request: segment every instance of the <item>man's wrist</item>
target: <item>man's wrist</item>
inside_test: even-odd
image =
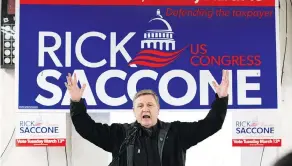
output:
[[[81,101],[81,99],[70,99],[72,103],[73,102],[77,102],[77,103]]]

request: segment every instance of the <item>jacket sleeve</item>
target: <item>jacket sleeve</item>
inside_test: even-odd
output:
[[[120,135],[122,131],[121,128],[122,126],[118,124],[106,125],[108,124],[97,123],[88,115],[86,107],[84,101],[84,99],[81,99],[80,102],[72,102],[71,100],[70,107],[70,113],[72,121],[73,124],[76,130],[80,135],[82,137],[92,143],[108,152],[112,152],[115,144],[116,144],[116,140],[114,139],[120,138]]]
[[[179,138],[184,149],[186,150],[191,147],[202,141],[210,136],[214,134],[221,129],[227,112],[228,100],[228,95],[227,97],[219,98],[217,94],[216,93],[216,98],[213,102],[211,106],[211,108],[207,115],[204,119],[194,122],[178,122],[178,130]]]

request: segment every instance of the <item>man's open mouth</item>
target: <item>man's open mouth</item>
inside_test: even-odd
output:
[[[147,119],[151,117],[148,115],[143,115],[143,119]]]

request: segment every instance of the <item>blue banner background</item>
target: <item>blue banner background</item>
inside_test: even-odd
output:
[[[47,81],[59,86],[62,90],[64,96],[66,89],[64,85],[67,73],[71,73],[76,69],[84,69],[86,74],[98,106],[88,106],[89,109],[131,109],[132,103],[127,93],[127,80],[123,81],[117,78],[110,79],[106,86],[106,90],[109,95],[113,97],[117,97],[126,94],[128,101],[126,104],[117,107],[109,106],[100,102],[95,93],[95,83],[100,74],[110,69],[118,69],[127,72],[127,79],[136,71],[148,68],[139,66],[136,68],[130,68],[122,56],[118,56],[116,68],[110,68],[110,32],[117,32],[117,43],[123,39],[129,32],[136,32],[135,36],[125,45],[125,47],[133,59],[140,50],[140,42],[143,38],[144,33],[149,27],[149,20],[155,17],[157,8],[159,8],[163,17],[170,23],[174,32],[174,37],[176,41],[176,50],[180,49],[189,44],[207,44],[209,56],[236,55],[251,55],[260,54],[262,63],[260,67],[234,66],[219,66],[195,67],[190,64],[190,59],[191,55],[189,49],[182,53],[178,59],[168,66],[158,69],[150,69],[159,72],[158,81],[164,72],[174,69],[182,69],[192,74],[195,78],[197,82],[197,92],[195,97],[189,104],[178,107],[172,106],[160,99],[162,109],[207,109],[211,106],[200,106],[199,70],[210,70],[217,81],[221,81],[221,74],[222,69],[228,69],[233,70],[233,104],[228,107],[232,109],[249,108],[255,109],[258,108],[277,108],[277,63],[274,7],[219,7],[224,10],[236,10],[247,11],[252,10],[273,11],[272,17],[255,18],[233,17],[215,17],[210,18],[204,17],[166,17],[165,12],[167,7],[141,6],[106,6],[34,5],[21,5],[20,12],[20,43],[19,70],[19,106],[36,106],[40,109],[68,109],[68,106],[61,106],[62,99],[58,104],[49,107],[40,105],[35,100],[39,93],[48,98],[53,97],[51,93],[39,88],[36,82],[37,75],[43,70],[48,69],[55,69],[62,73],[61,79],[57,80],[53,78],[48,78]],[[45,67],[38,67],[38,35],[39,31],[52,31],[58,33],[62,39],[62,44],[60,49],[55,52],[63,65],[65,64],[65,32],[68,31],[72,32],[72,66],[59,68],[55,66],[49,56],[45,56]],[[238,105],[237,100],[237,84],[236,69],[261,69],[261,76],[257,78],[247,78],[248,83],[256,83],[260,82],[260,91],[247,91],[247,97],[262,97],[262,105]],[[91,31],[98,31],[103,33],[108,36],[105,41],[94,37],[89,38],[83,43],[82,50],[85,59],[89,61],[96,62],[104,58],[107,60],[107,64],[100,68],[93,69],[84,67],[78,61],[75,55],[75,44],[78,38],[84,33]],[[182,79],[175,79],[169,83],[169,93],[175,97],[179,97],[184,95],[187,89],[186,84]],[[142,79],[138,84],[137,89],[150,88],[157,92],[158,82],[150,79]],[[218,7],[169,7],[175,9],[219,9]],[[209,99],[211,103],[214,98],[214,93],[210,87],[209,92]],[[46,46],[54,45],[54,40],[45,40]]]

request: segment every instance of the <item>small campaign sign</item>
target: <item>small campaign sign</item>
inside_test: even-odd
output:
[[[32,146],[30,147],[39,146],[66,146],[66,114],[64,113],[17,113],[16,144],[17,147],[25,147]]]
[[[240,111],[232,113],[232,136],[233,134],[232,142],[232,146],[237,147],[251,147],[258,146],[256,147],[270,146],[277,147],[282,145],[282,140],[280,130],[281,130],[279,118],[277,118],[279,113],[278,111],[267,111],[263,112],[255,111]]]

